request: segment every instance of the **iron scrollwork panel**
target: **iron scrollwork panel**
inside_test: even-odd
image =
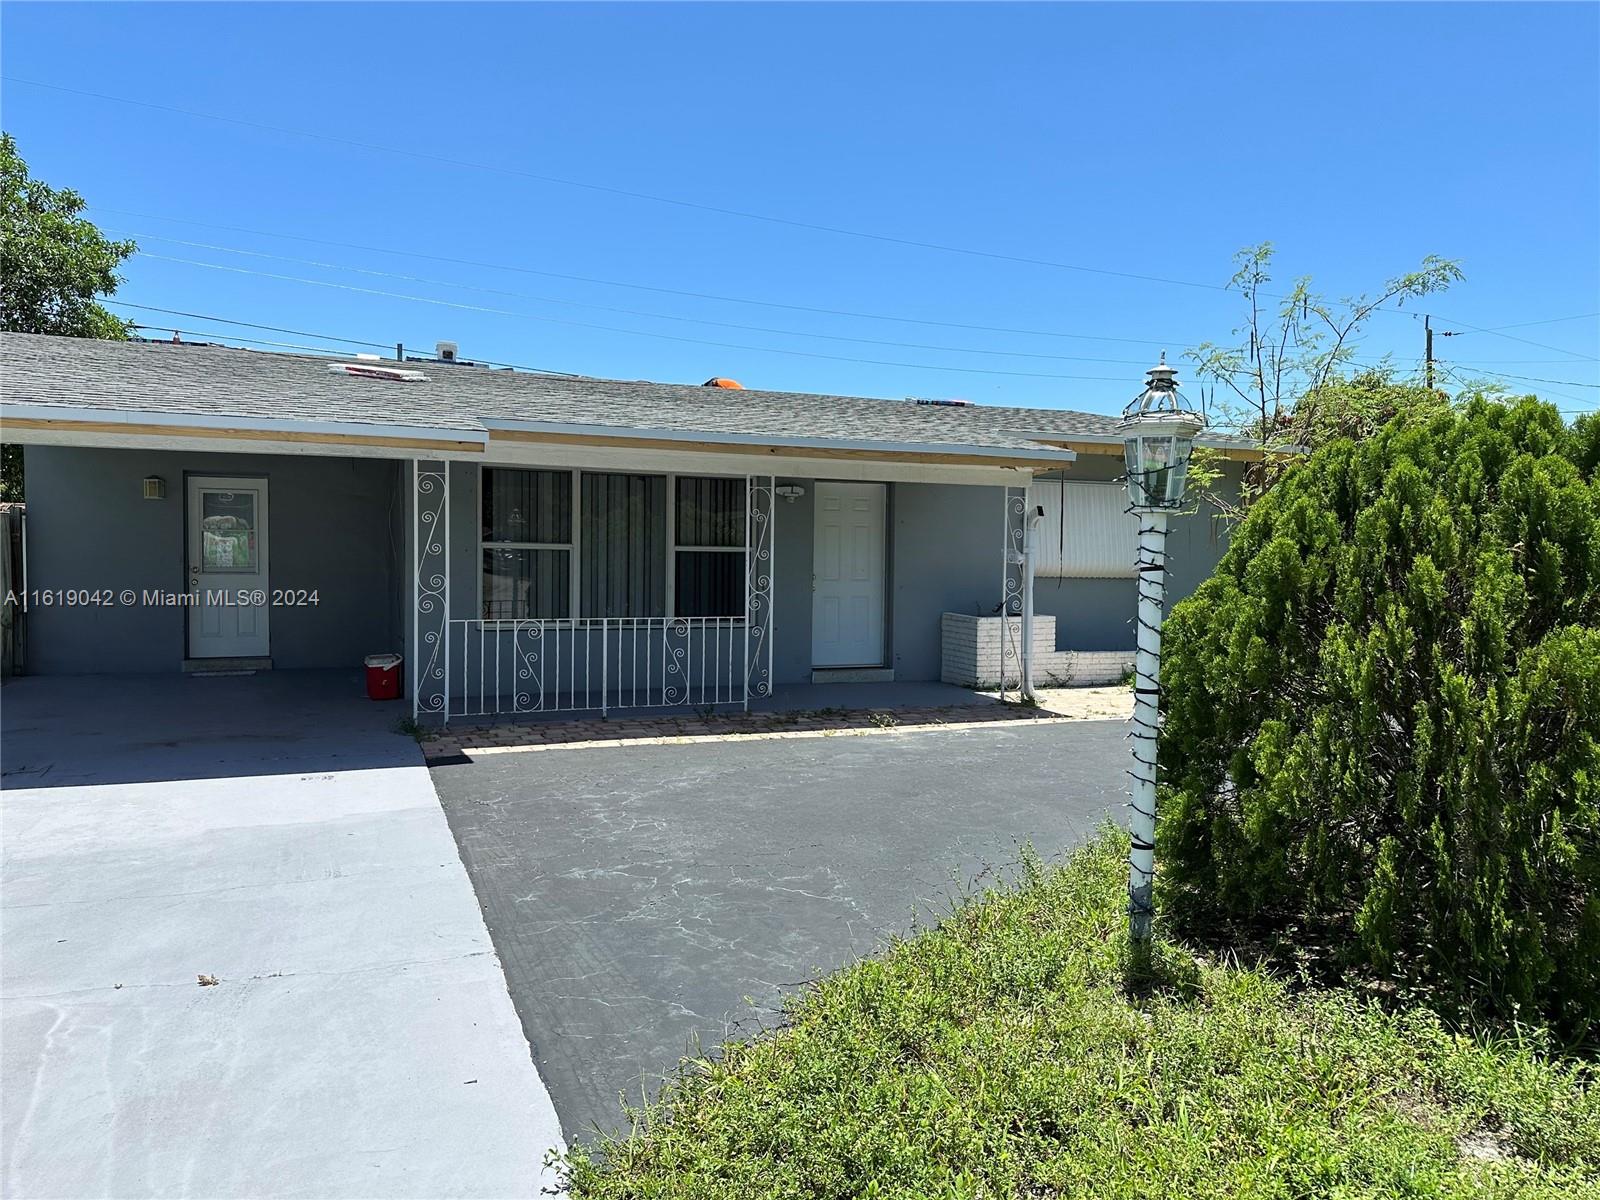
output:
[[[448,463],[413,461],[414,508],[414,536],[415,660],[412,665],[415,693],[414,707],[417,714],[445,714],[448,705],[447,644],[449,583],[448,578]]]
[[[747,581],[745,685],[747,698],[770,696],[773,687],[772,668],[775,476],[752,476],[747,478],[747,502],[748,506],[746,558]]]

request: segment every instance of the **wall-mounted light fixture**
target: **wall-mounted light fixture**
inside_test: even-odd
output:
[[[788,503],[792,503],[805,495],[805,488],[799,485],[790,484],[777,486],[775,490],[777,495]]]
[[[153,475],[143,478],[143,499],[148,500],[161,500],[166,498],[166,484],[163,477]]]

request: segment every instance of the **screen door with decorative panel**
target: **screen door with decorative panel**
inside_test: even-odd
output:
[[[188,649],[190,658],[268,657],[268,490],[265,478],[191,477],[187,481],[187,579],[189,591]]]

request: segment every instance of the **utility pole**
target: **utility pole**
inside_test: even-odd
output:
[[[1434,386],[1434,369],[1433,332],[1431,328],[1431,317],[1425,314],[1424,318],[1425,332],[1425,378],[1426,386],[1431,390]]]

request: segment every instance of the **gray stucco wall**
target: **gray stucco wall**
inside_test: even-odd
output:
[[[1035,612],[1056,617],[1056,649],[1098,651],[1127,649],[1134,645],[1133,616],[1137,603],[1136,581],[1132,579],[1092,579],[1040,577],[1035,580]]]
[[[271,657],[278,668],[321,668],[357,665],[364,654],[400,647],[402,622],[399,464],[390,461],[298,456],[253,456],[27,446],[24,451],[28,516],[29,588],[183,589],[185,585],[185,474],[260,475],[268,478],[270,587],[316,589],[317,607],[275,607],[270,614]],[[178,672],[187,652],[184,608],[120,604],[103,608],[34,607],[30,613],[29,672],[37,674]],[[141,480],[150,474],[167,480],[166,500],[141,500]]]
[[[793,484],[805,488],[804,495],[791,501],[779,500],[775,503],[774,538],[776,559],[774,577],[774,680],[779,684],[809,681],[811,669],[812,599],[815,505],[815,480],[783,477],[777,480],[778,485]]]
[[[412,500],[410,462],[27,447],[31,586],[181,589],[184,583],[184,473],[265,474],[271,482],[271,585],[317,588],[322,603],[315,609],[274,609],[271,654],[280,668],[353,665],[363,653],[390,648],[411,653]],[[992,613],[1000,599],[1003,492],[999,487],[898,483],[887,485],[887,645],[898,679],[932,680],[940,673],[940,618],[943,612]],[[41,673],[176,671],[186,652],[182,609],[118,608],[34,610],[29,669]],[[779,684],[808,681],[811,672],[812,578],[816,479],[780,477],[805,489],[797,500],[775,502],[774,677]],[[1132,647],[1133,579],[1041,579],[1036,584],[1036,610],[1057,617],[1058,649],[1113,650]],[[450,518],[451,618],[477,617],[478,529],[477,464],[451,466]],[[1207,512],[1173,519],[1168,602],[1186,596],[1208,575],[1226,546],[1226,525]],[[1111,479],[1121,474],[1118,458],[1084,455],[1070,472],[1070,478]],[[160,503],[140,500],[140,480],[151,473],[168,479],[169,496]]]
[[[941,672],[940,626],[943,612],[993,613],[1000,605],[1003,585],[1004,490],[996,487],[901,483],[890,486],[890,637],[897,680],[937,680]]]
[[[943,612],[992,613],[1000,602],[1003,492],[1001,488],[963,485],[894,483],[887,486],[888,642],[897,679],[932,680],[940,675],[940,619]],[[775,675],[779,683],[809,680],[811,667],[811,591],[815,479],[780,479],[806,488],[803,498],[777,504],[777,538]],[[1036,582],[1036,611],[1057,617],[1059,649],[1122,650],[1135,644],[1131,619],[1137,600],[1133,579],[1046,579]],[[1189,595],[1210,573],[1226,547],[1226,525],[1206,510],[1172,519],[1168,603]],[[1082,455],[1068,477],[1095,481],[1121,478],[1122,466],[1118,457]]]

